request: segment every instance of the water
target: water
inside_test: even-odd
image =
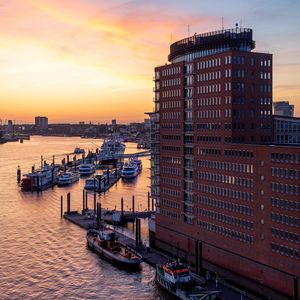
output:
[[[133,273],[121,270],[111,265],[86,248],[85,237],[85,231],[63,219],[60,219],[60,196],[71,192],[71,210],[78,210],[82,209],[82,191],[85,181],[81,180],[70,187],[59,188],[55,187],[41,193],[22,193],[16,183],[16,169],[19,164],[23,173],[29,172],[33,163],[38,167],[41,155],[50,162],[53,154],[71,153],[76,146],[94,150],[99,141],[91,139],[52,137],[32,137],[31,141],[26,141],[22,144],[17,142],[0,145],[0,277],[0,299],[170,299],[169,296],[155,286],[154,281],[155,270],[143,262],[141,270]],[[120,208],[120,199],[124,196],[124,208],[131,208],[131,196],[135,195],[136,207],[143,210],[147,208],[147,193],[149,189],[150,163],[146,156],[143,160],[143,170],[135,182],[130,184],[120,181],[104,195],[98,196],[97,200],[102,202],[102,207],[115,208]],[[137,152],[135,144],[128,143],[126,153]],[[131,234],[132,226],[128,226],[126,233]],[[90,208],[94,198],[89,194]],[[148,233],[144,230],[144,239]],[[63,159],[58,156],[57,161]]]

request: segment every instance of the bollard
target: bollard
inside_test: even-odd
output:
[[[85,197],[85,207],[88,211],[88,194],[86,190]]]
[[[132,199],[132,212],[135,213],[135,198],[133,194]]]
[[[148,190],[148,211],[150,211],[150,193]]]
[[[63,196],[61,196],[61,219],[63,216]]]
[[[94,190],[94,215],[96,215],[96,193]]]
[[[21,179],[21,171],[20,166],[18,166],[17,171],[17,182],[20,183]]]
[[[123,219],[124,211],[124,201],[122,196],[121,201],[121,216]]]
[[[67,213],[69,214],[71,210],[71,200],[70,191],[67,195]]]

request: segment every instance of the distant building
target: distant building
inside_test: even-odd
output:
[[[111,122],[111,123],[113,126],[117,125],[117,123],[116,119],[113,119]]]
[[[273,103],[274,107],[274,115],[285,116],[289,117],[293,117],[294,115],[294,105],[290,105],[288,101],[278,101]]]
[[[12,133],[13,131],[13,121],[12,120],[8,120],[6,131],[8,133]]]
[[[300,118],[291,117],[274,115],[274,124],[273,122],[274,130],[274,144],[279,144],[300,145]]]
[[[35,117],[35,126],[41,129],[47,129],[48,127],[48,118],[43,116],[39,116]]]
[[[79,124],[80,125],[84,125],[86,123],[84,121],[80,121]]]

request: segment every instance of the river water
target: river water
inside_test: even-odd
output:
[[[17,142],[0,145],[0,295],[0,299],[171,299],[167,294],[157,288],[154,283],[155,270],[143,262],[141,271],[129,272],[118,269],[102,259],[96,254],[87,249],[85,239],[85,231],[65,220],[60,218],[60,196],[71,192],[71,210],[82,210],[82,192],[84,185],[83,179],[69,187],[55,187],[40,193],[22,193],[16,182],[16,171],[19,164],[23,173],[29,172],[32,165],[39,166],[41,154],[50,163],[52,159],[52,155],[56,155],[57,162],[61,161],[63,153],[70,153],[77,146],[87,149],[96,149],[96,144],[100,145],[100,140],[62,137],[47,137],[33,136],[30,141],[26,141],[22,144]],[[120,181],[104,195],[98,196],[97,200],[106,208],[120,208],[120,198],[124,197],[124,209],[130,208],[132,195],[136,198],[136,208],[143,210],[147,208],[147,193],[149,189],[150,163],[148,157],[143,157],[143,170],[134,183],[125,183]],[[136,144],[127,143],[126,153],[137,153]],[[126,234],[133,234],[131,225],[127,225]],[[90,205],[92,209],[93,196],[89,194]],[[147,232],[144,228],[143,237],[147,237]]]

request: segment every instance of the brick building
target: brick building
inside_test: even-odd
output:
[[[207,269],[268,296],[281,294],[291,296],[296,293],[299,283],[297,278],[300,274],[300,251],[299,247],[300,233],[300,148],[295,146],[273,146],[272,103],[272,54],[252,52],[256,44],[252,38],[252,29],[236,28],[197,35],[178,41],[171,45],[168,64],[155,68],[154,86],[155,98],[155,108],[151,116],[154,121],[152,164],[152,192],[157,204],[155,246],[169,253],[176,253],[191,263],[197,273]]]

